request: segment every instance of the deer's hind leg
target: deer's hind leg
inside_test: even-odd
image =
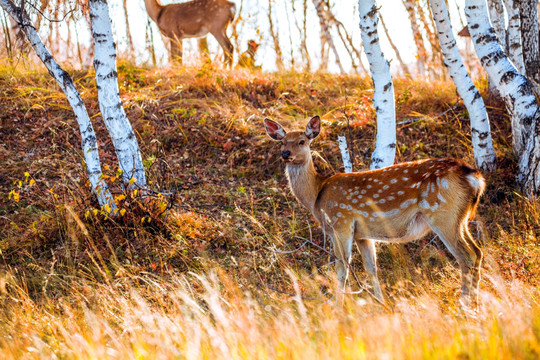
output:
[[[454,217],[436,218],[431,218],[429,224],[432,230],[437,234],[448,249],[456,259],[461,269],[462,275],[461,300],[463,305],[467,306],[471,305],[475,306],[477,303],[477,291],[480,274],[480,266],[482,258],[482,253],[480,249],[469,233],[467,226],[467,217],[456,214]]]
[[[234,47],[229,39],[226,34],[226,28],[221,31],[215,31],[211,32],[222,48],[224,52],[226,66],[229,67],[232,65],[233,57],[233,53]]]

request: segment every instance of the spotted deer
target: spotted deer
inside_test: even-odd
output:
[[[269,119],[264,120],[266,131],[271,138],[281,142],[281,156],[287,166],[285,170],[290,188],[300,203],[310,210],[312,214],[332,240],[340,289],[344,289],[347,277],[353,242],[355,240],[360,250],[365,268],[371,280],[374,294],[380,301],[384,301],[377,274],[375,241],[404,243],[421,238],[431,230],[439,237],[458,262],[462,273],[461,301],[465,305],[476,305],[482,252],[469,232],[468,221],[473,218],[480,198],[485,188],[485,182],[480,172],[459,160],[450,158],[440,159],[428,159],[402,163],[380,169],[351,173],[341,173],[325,178],[316,172],[310,151],[310,143],[319,135],[321,123],[319,116],[315,116],[308,123],[305,131],[285,131],[281,125]]]
[[[171,39],[171,55],[178,58],[181,63],[182,57],[182,38],[204,37],[209,33],[213,35],[224,51],[226,65],[231,66],[233,57],[233,46],[226,33],[227,27],[234,18],[236,7],[234,3],[227,0],[194,0],[182,3],[171,4],[163,6],[158,0],[145,0],[145,5],[147,12],[152,20],[157,24],[160,31],[163,35]]]

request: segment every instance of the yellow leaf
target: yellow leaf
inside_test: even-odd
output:
[[[105,204],[103,207],[106,213],[110,213],[111,212],[111,208],[109,204]]]
[[[29,184],[31,187],[35,182],[35,180],[34,179],[30,179]]]
[[[144,223],[145,217],[142,217],[141,220],[141,224]]]
[[[19,187],[22,187],[22,181],[19,181],[18,184]]]
[[[30,176],[29,172],[25,172],[24,175],[26,179],[30,177]]]
[[[108,165],[104,165],[104,170],[109,170],[109,166]]]
[[[85,213],[85,219],[88,219],[89,215],[90,217],[90,212],[88,209]]]
[[[136,196],[137,196],[138,191],[136,188],[133,192],[133,195]]]
[[[19,201],[19,195],[21,195],[17,192],[14,192],[14,201],[18,203]]]
[[[95,217],[98,213],[98,210],[97,209],[93,209],[92,211]]]
[[[115,201],[120,201],[125,199],[125,195],[121,194],[122,195],[115,196]]]
[[[121,209],[120,211],[120,215],[123,216],[125,215],[126,211],[126,209]]]

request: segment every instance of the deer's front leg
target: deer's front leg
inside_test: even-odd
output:
[[[334,225],[333,238],[333,248],[336,259],[336,268],[338,283],[339,281],[337,294],[340,303],[342,302],[348,276],[349,272],[349,266],[353,241],[353,228],[348,224],[343,224],[343,226],[339,226],[339,222]]]

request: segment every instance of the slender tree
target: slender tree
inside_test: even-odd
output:
[[[377,13],[377,9],[373,0],[359,0],[359,10],[361,34],[364,46],[365,52],[369,62],[371,74],[374,86],[374,95],[373,100],[376,112],[377,120],[377,124],[376,147],[372,157],[371,169],[376,169],[394,164],[396,144],[396,130],[395,107],[394,91],[392,79],[390,72],[390,67],[381,50],[377,28],[378,18]]]
[[[537,82],[540,82],[540,55],[539,36],[538,13],[538,0],[513,0],[515,1],[519,1],[519,9],[521,25],[521,36],[523,48],[523,55],[525,66],[527,76]]]
[[[521,36],[521,22],[517,0],[504,0],[508,17],[507,40],[507,52],[517,71],[524,75],[526,75],[523,54]]]
[[[92,36],[94,40],[95,54],[94,66],[96,73],[96,81],[100,110],[113,143],[123,175],[125,185],[135,183],[142,188],[146,185],[146,177],[141,155],[135,134],[123,108],[119,93],[116,65],[116,46],[113,39],[111,23],[107,0],[89,0],[89,6]]]
[[[10,0],[0,0],[0,4],[5,11],[16,21],[36,53],[58,84],[61,89],[64,93],[75,114],[80,129],[83,154],[85,159],[87,175],[93,190],[97,197],[98,201],[101,206],[109,206],[111,211],[115,210],[115,204],[107,185],[103,180],[99,156],[97,139],[88,114],[81,98],[69,74],[62,69],[54,59],[41,40],[28,15],[22,7],[18,7]]]
[[[452,31],[448,10],[444,0],[430,0],[430,4],[437,29],[437,32],[444,58],[444,63],[448,70],[456,86],[458,92],[463,99],[469,113],[475,162],[476,167],[486,171],[493,171],[496,167],[496,159],[491,136],[489,120],[485,106],[481,96],[471,79],[464,65],[460,54]]]
[[[324,6],[324,2],[321,0],[313,0],[313,3],[316,9],[320,24],[321,28],[321,32],[324,36],[326,42],[334,54],[337,64],[341,72],[344,73],[344,69],[341,63],[340,57],[333,40],[329,27],[329,20],[327,15],[327,11]]]

